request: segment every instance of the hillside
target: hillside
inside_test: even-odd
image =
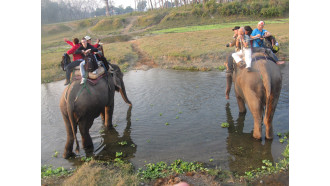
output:
[[[196,5],[169,9],[165,9],[134,13],[108,17],[97,17],[89,19],[45,25],[42,25],[41,62],[42,82],[49,82],[64,79],[64,73],[59,67],[61,56],[71,47],[62,40],[65,38],[71,40],[76,37],[80,39],[86,35],[91,36],[94,43],[98,37],[103,45],[106,58],[111,60],[111,63],[119,64],[123,71],[134,69],[147,69],[153,67],[195,70],[209,70],[216,69],[223,64],[226,55],[234,50],[232,48],[226,48],[225,44],[231,41],[232,33],[231,28],[237,25],[242,26],[249,25],[254,29],[259,20],[264,20],[266,24],[265,28],[275,35],[280,44],[280,48],[279,57],[288,60],[289,54],[288,48],[289,44],[289,22],[285,8],[280,9],[282,13],[274,14],[271,19],[271,13],[266,13],[271,10],[276,13],[271,6],[266,6],[260,5],[257,13],[248,13],[247,5],[235,3],[227,3],[226,5],[216,4],[216,8],[210,2],[209,6]]]

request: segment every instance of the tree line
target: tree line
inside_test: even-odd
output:
[[[41,23],[44,24],[69,21],[88,18],[98,16],[109,16],[130,13],[134,11],[143,11],[157,9],[164,9],[178,7],[191,7],[194,15],[203,16],[209,14],[218,13],[223,16],[240,14],[245,15],[256,15],[268,17],[279,16],[289,12],[289,0],[134,0],[134,8],[128,6],[125,8],[121,5],[115,8],[113,0],[102,0],[104,4],[104,8],[99,8],[98,2],[94,0],[83,0],[79,1],[71,0],[56,2],[49,0],[41,0]]]

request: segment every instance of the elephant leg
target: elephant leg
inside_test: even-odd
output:
[[[105,124],[106,128],[110,129],[111,128],[113,127],[112,120],[114,108],[114,101],[112,100],[110,104],[110,105],[105,107]]]
[[[253,137],[257,139],[261,139],[262,135],[262,121],[263,107],[261,103],[257,97],[256,98],[255,94],[250,94],[249,99],[247,103],[253,116],[254,120],[254,124]]]
[[[101,118],[103,123],[105,123],[105,111],[103,110],[100,114]]]
[[[66,129],[67,135],[67,139],[63,155],[63,158],[67,159],[72,156],[74,156],[73,150],[74,138],[72,129],[71,124],[69,119],[67,115],[62,114],[64,121]]]
[[[237,92],[236,93],[236,98],[238,105],[239,109],[239,113],[246,113],[246,111],[245,102],[243,98],[239,96]]]
[[[266,139],[273,139],[273,129],[272,122],[275,111],[279,97],[278,99],[279,96],[274,96],[272,93],[266,104],[266,108],[265,113],[264,122],[266,130],[266,135],[265,133]]]
[[[82,139],[83,148],[85,149],[89,149],[93,148],[93,145],[91,137],[89,133],[89,130],[92,125],[93,121],[93,119],[81,119],[79,122],[79,129]]]

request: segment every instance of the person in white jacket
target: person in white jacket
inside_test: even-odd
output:
[[[242,62],[242,58],[244,54],[245,59],[246,67],[248,70],[249,71],[251,71],[251,63],[252,59],[251,57],[252,53],[251,46],[251,40],[250,35],[252,30],[251,27],[247,26],[245,27],[241,27],[238,31],[238,36],[236,42],[236,46],[240,45],[242,49],[237,52],[232,54],[232,56],[234,59],[236,63],[238,63]],[[246,28],[247,30],[244,29]]]

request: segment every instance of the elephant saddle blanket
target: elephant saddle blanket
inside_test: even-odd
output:
[[[101,66],[99,66],[98,69],[97,69],[95,74],[92,72],[88,72],[88,79],[93,79],[91,80],[99,79],[97,78],[101,76],[106,73],[105,72],[105,71],[103,67]],[[81,79],[80,67],[78,66],[74,68],[74,76],[77,80],[78,78]]]

